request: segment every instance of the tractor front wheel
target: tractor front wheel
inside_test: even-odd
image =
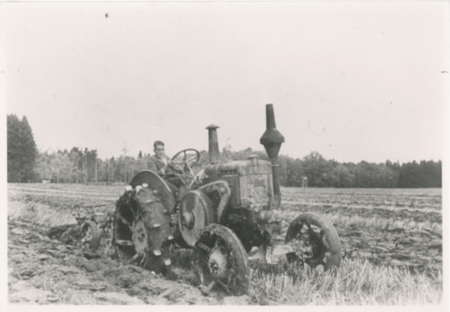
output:
[[[339,237],[332,223],[327,218],[320,214],[310,212],[299,215],[289,226],[286,236],[285,243],[290,245],[295,251],[287,254],[287,260],[290,262],[304,262],[313,268],[322,265],[325,270],[340,266],[341,260],[341,245]]]
[[[201,283],[208,291],[217,286],[230,295],[242,295],[247,293],[249,288],[249,269],[247,255],[243,246],[239,239],[232,230],[224,226],[216,224],[210,224],[202,230],[198,239],[195,244],[195,265],[196,271]]]

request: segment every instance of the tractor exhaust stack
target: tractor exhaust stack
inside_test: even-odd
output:
[[[275,199],[275,209],[279,208],[281,201],[281,195],[279,179],[279,171],[278,156],[281,145],[284,141],[284,137],[276,128],[274,113],[273,104],[266,104],[266,130],[262,137],[261,136],[260,142],[264,147],[272,164],[273,182],[274,191]]]
[[[218,126],[211,124],[211,125],[207,127],[208,131],[209,143],[209,159],[211,164],[219,163],[220,161],[220,155],[218,142],[217,131]]]

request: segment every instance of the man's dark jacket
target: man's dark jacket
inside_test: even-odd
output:
[[[155,172],[160,176],[164,176],[163,172],[160,170],[167,165],[165,164],[163,160],[156,157],[156,155],[152,155],[154,156],[150,156],[148,161],[147,164],[148,169],[153,171]],[[164,157],[169,163],[170,158],[165,155],[163,155],[163,159]]]

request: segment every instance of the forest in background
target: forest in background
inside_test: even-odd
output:
[[[130,155],[125,147],[122,151],[122,155],[105,159],[98,158],[97,150],[90,150],[86,148],[73,147],[69,150],[47,151],[39,151],[35,143],[31,128],[25,116],[21,120],[15,115],[7,115],[7,140],[8,182],[36,182],[49,181],[59,183],[89,183],[93,182],[102,183],[128,182],[138,172],[147,168],[149,154],[140,153],[134,157]],[[279,159],[281,185],[287,187],[300,187],[305,184],[305,176],[309,187],[364,188],[442,188],[442,162],[433,160],[416,162],[401,163],[388,160],[384,163],[371,163],[364,161],[356,163],[341,163],[333,159],[328,160],[318,153],[313,151],[301,159],[280,154]],[[260,159],[268,160],[267,154],[263,151],[255,151],[249,148],[241,151],[235,151],[228,145],[223,148],[221,155],[222,161],[239,160],[245,159],[251,155],[257,155]],[[206,166],[208,162],[208,151],[201,151],[201,156],[196,171]]]

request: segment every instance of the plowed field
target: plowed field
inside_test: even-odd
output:
[[[434,304],[442,302],[442,198],[440,189],[389,190],[377,189],[282,189],[283,197],[281,213],[284,231],[295,216],[303,212],[315,211],[323,214],[332,221],[340,237],[343,250],[343,263],[337,274],[313,271],[307,268],[298,272],[282,263],[278,266],[252,264],[250,293],[246,296],[234,297],[217,292],[213,292],[206,296],[197,288],[198,282],[190,269],[190,251],[175,250],[174,271],[166,277],[155,275],[136,266],[125,264],[111,258],[109,245],[110,233],[105,230],[99,254],[89,255],[76,246],[47,238],[46,233],[50,227],[66,224],[76,224],[74,214],[97,214],[100,218],[108,212],[113,213],[116,201],[123,192],[124,186],[65,185],[45,184],[8,184],[8,279],[10,303],[55,304],[412,304]]]

